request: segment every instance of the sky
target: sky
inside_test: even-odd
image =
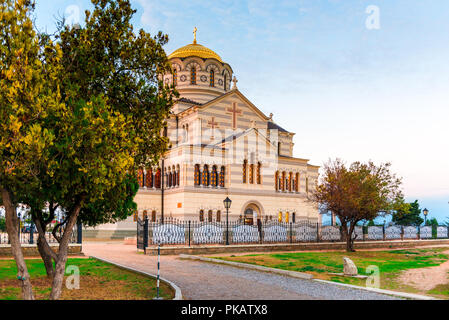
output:
[[[190,1],[172,0],[133,0],[132,5],[137,11],[132,21],[136,30],[142,28],[153,35],[160,30],[169,35],[170,41],[165,47],[167,54],[193,41],[192,29],[196,26],[198,43],[207,46],[219,54],[223,60],[231,65],[238,80],[239,90],[265,114],[273,113],[275,122],[295,134],[294,156],[310,159],[310,163],[321,166],[329,159],[341,158],[349,164],[354,161],[390,162],[395,173],[403,178],[403,189],[407,201],[419,200],[421,207],[429,210],[429,218],[435,217],[442,222],[449,216],[449,124],[449,0],[254,0]],[[56,18],[65,15],[68,23],[84,22],[84,11],[91,8],[90,0],[37,0],[36,24],[41,30],[54,31]]]

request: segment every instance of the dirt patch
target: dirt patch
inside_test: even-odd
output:
[[[422,292],[426,292],[436,287],[436,286],[449,283],[449,279],[448,275],[449,269],[449,260],[437,266],[424,268],[414,269],[410,269],[403,272],[401,274],[398,278],[398,281],[405,285],[409,285],[421,291]],[[441,253],[449,254],[449,251],[445,251]]]

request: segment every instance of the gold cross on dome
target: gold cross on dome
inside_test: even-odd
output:
[[[196,39],[196,35],[197,29],[198,28],[194,27],[193,32],[194,36],[194,40],[193,43],[196,44],[197,43]]]

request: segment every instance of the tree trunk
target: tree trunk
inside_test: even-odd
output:
[[[48,277],[53,278],[54,274],[53,259],[56,259],[56,253],[52,250],[47,241],[45,237],[45,233],[46,225],[42,226],[40,219],[36,218],[33,220],[36,226],[38,233],[37,247],[45,266],[46,272]]]
[[[353,227],[350,226],[350,227],[349,231],[346,223],[347,222],[343,223],[342,224],[342,231],[344,239],[343,239],[346,243],[346,251],[349,252],[353,252],[355,251],[353,247],[353,241],[351,234],[352,236]]]
[[[59,299],[61,295],[67,258],[69,241],[71,237],[73,229],[76,223],[81,207],[82,201],[79,201],[69,213],[69,217],[65,227],[63,235],[59,244],[59,250],[57,255],[55,271],[52,286],[52,290],[50,295],[50,299],[55,300]]]
[[[19,223],[18,217],[17,217],[15,204],[13,202],[9,191],[1,187],[2,198],[5,209],[6,227],[11,246],[11,250],[17,265],[17,277],[20,282],[22,290],[22,298],[26,300],[34,300],[34,297],[30,280],[30,278],[25,261],[22,250],[18,233]]]

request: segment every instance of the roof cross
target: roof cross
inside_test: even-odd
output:
[[[196,39],[196,35],[197,29],[195,26],[193,30],[194,38],[193,44],[196,44],[197,43]]]
[[[234,76],[232,81],[233,83],[233,88],[231,89],[237,89],[237,83],[238,81],[236,77]]]

